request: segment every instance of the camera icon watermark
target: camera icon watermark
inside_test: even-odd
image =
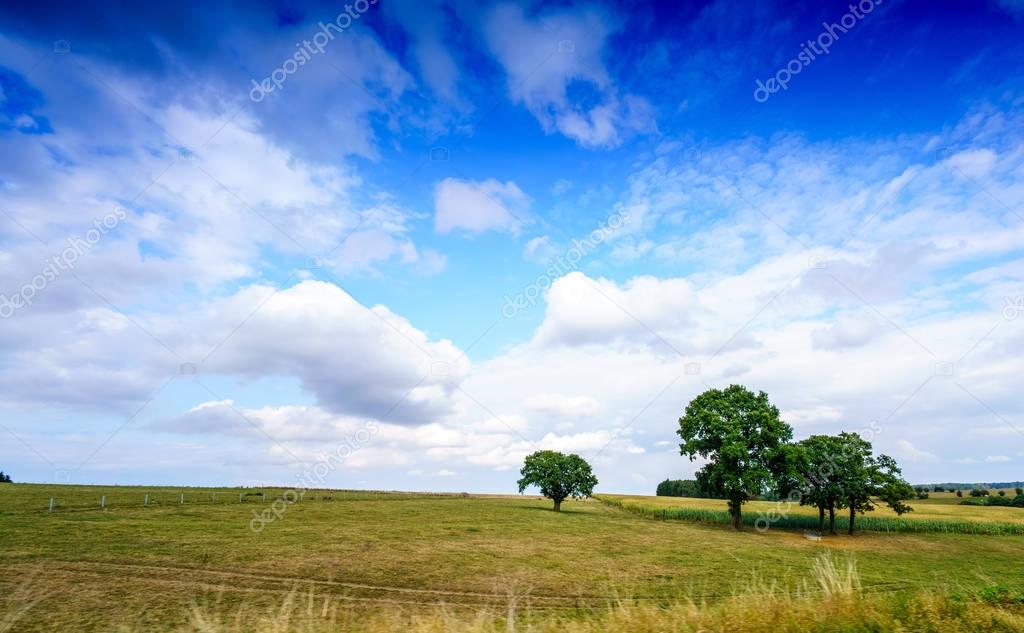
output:
[[[934,363],[934,375],[940,377],[951,377],[955,375],[955,367],[954,363],[942,361]]]
[[[67,484],[71,483],[72,477],[72,471],[65,469],[56,469],[53,474],[53,482],[57,484]]]
[[[59,39],[54,41],[53,46],[53,52],[57,54],[66,54],[71,52],[71,44],[69,40]]]
[[[691,376],[700,375],[701,371],[701,367],[700,363],[694,362],[689,362],[684,365],[684,374]]]
[[[445,361],[432,361],[430,365],[430,374],[432,378],[437,379],[444,380],[449,378],[451,374],[451,368],[449,363]]]
[[[1015,320],[1017,318],[1024,312],[1024,294],[1016,297],[1008,297],[1004,298],[1004,306],[1002,310],[1002,314],[1003,318],[1009,321]]]
[[[431,148],[430,157],[432,161],[448,161],[450,157],[450,154],[448,149],[444,147],[437,147],[432,149]]]
[[[560,40],[557,45],[557,51],[560,53],[575,53],[575,44],[573,40],[565,40]]]
[[[325,264],[325,260],[323,258],[316,256],[308,256],[305,261],[305,268],[309,270],[318,270],[324,268]]]
[[[821,270],[827,269],[829,263],[828,259],[823,256],[817,255],[808,258],[808,269]]]
[[[179,371],[180,375],[187,376],[193,376],[197,374],[198,369],[196,365],[187,361],[186,363],[182,363],[179,367]]]

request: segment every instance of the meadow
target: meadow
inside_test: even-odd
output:
[[[327,491],[311,492],[257,532],[249,525],[283,490],[102,487],[2,484],[0,494],[0,631],[111,631],[386,630],[400,627],[422,631],[588,630],[762,630],[771,622],[779,630],[1024,630],[1024,566],[1020,562],[1024,538],[1018,535],[868,531],[811,541],[799,529],[735,530],[714,523],[652,520],[601,500],[567,501],[561,513],[550,512],[551,501],[535,497]],[[1004,509],[933,504],[915,509],[919,516],[952,512],[961,521],[996,522]],[[663,498],[614,497],[634,503],[664,504]],[[55,497],[55,510],[48,513],[48,498]]]

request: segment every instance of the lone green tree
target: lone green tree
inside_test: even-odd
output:
[[[789,474],[793,455],[793,446],[787,443],[792,439],[792,428],[780,419],[778,409],[770,403],[766,392],[754,393],[741,385],[731,385],[725,389],[710,389],[692,400],[679,420],[680,452],[692,461],[699,456],[710,461],[696,473],[702,490],[711,495],[726,498],[733,527],[740,530],[742,505],[754,495],[761,494]]]
[[[553,508],[554,512],[560,512],[561,503],[567,498],[583,498],[591,496],[598,481],[592,472],[591,466],[577,454],[566,455],[558,451],[545,450],[536,452],[526,457],[520,473],[521,477],[518,481],[519,493],[523,492],[531,485],[539,487],[542,495],[552,500],[554,504]]]

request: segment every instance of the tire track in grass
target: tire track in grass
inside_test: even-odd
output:
[[[350,600],[422,605],[486,606],[505,605],[511,598],[528,603],[539,600],[548,604],[531,605],[531,608],[574,608],[595,606],[591,603],[607,600],[602,596],[538,595],[526,594],[513,596],[509,594],[401,587],[290,576],[282,576],[235,571],[134,563],[93,562],[54,560],[42,564],[43,570],[107,577],[116,572],[127,572],[126,576],[137,579],[243,592],[290,593],[293,589],[260,587],[261,584],[283,584],[295,587],[303,585],[325,589],[345,589],[373,593],[395,593],[412,596],[437,596],[437,601],[409,600],[342,593],[331,591],[331,595]],[[231,581],[244,580],[254,584],[247,588]],[[445,599],[457,599],[461,602],[449,602]],[[30,563],[25,566],[39,566],[39,563]],[[166,575],[176,576],[169,579]]]

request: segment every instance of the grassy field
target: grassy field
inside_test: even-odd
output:
[[[890,534],[869,532],[815,542],[792,530],[734,532],[719,525],[648,519],[595,500],[565,503],[562,514],[550,513],[550,502],[535,497],[438,495],[333,492],[330,500],[305,498],[257,533],[249,528],[253,513],[267,509],[280,491],[267,490],[267,501],[238,502],[238,494],[253,490],[219,489],[214,504],[211,489],[116,488],[3,484],[0,493],[0,631],[106,630],[327,630],[333,627],[380,629],[407,625],[424,630],[505,630],[509,611],[536,630],[596,630],[625,627],[640,630],[696,630],[735,616],[734,610],[775,595],[770,604],[793,603],[786,613],[819,617],[831,609],[851,617],[895,618],[911,605],[949,630],[1024,630],[1024,614],[1019,606],[992,607],[971,597],[1004,585],[1012,597],[1024,592],[1023,537],[956,534]],[[857,565],[857,600],[842,592],[822,610],[821,560]],[[980,629],[974,617],[1007,625]],[[802,630],[810,621],[797,619],[791,630]],[[58,500],[54,512],[46,512],[50,496]],[[1010,508],[962,508],[982,513]],[[145,493],[151,494],[151,506],[141,507]],[[107,508],[99,509],[99,496],[107,495]],[[967,595],[967,603],[946,600]],[[762,622],[758,615],[743,625]]]

